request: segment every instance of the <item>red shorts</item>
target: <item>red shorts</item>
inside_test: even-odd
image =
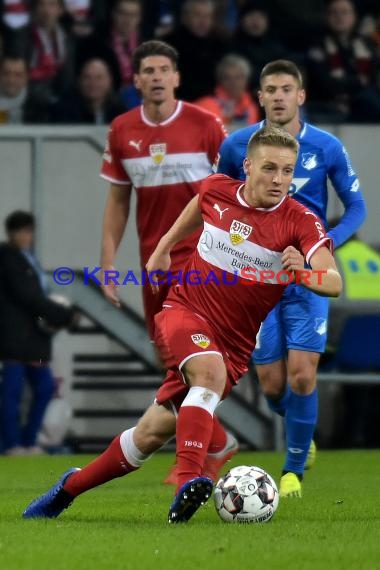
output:
[[[172,308],[165,308],[155,316],[155,342],[165,366],[168,371],[166,377],[156,395],[156,400],[159,405],[171,401],[178,410],[189,390],[189,386],[185,383],[185,379],[180,370],[187,360],[193,356],[214,353],[222,355],[227,371],[227,380],[222,399],[226,397],[242,375],[247,372],[247,363],[232,361],[222,344],[217,339],[215,333],[206,320],[182,306],[171,303]]]
[[[149,282],[143,285],[142,289],[144,312],[146,325],[150,339],[153,340],[155,327],[154,321],[155,315],[161,311],[163,303],[166,299],[169,292],[170,287],[168,285],[164,284],[159,287],[159,291],[156,295],[152,291],[150,283]]]

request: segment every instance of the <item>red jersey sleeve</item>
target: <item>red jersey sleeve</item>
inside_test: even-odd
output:
[[[227,132],[220,118],[213,116],[211,116],[208,124],[206,130],[206,136],[207,138],[206,147],[208,150],[208,157],[210,162],[215,170],[218,157],[219,150],[221,145],[223,141],[227,136]]]
[[[307,263],[309,263],[312,256],[319,247],[323,246],[328,248],[332,253],[333,249],[332,240],[327,235],[321,220],[311,211],[304,209],[303,213],[300,214],[295,221],[296,227],[296,231],[299,243],[299,246],[304,256]]]
[[[203,214],[204,208],[205,196],[212,188],[218,187],[218,183],[222,180],[222,181],[226,178],[225,175],[219,174],[212,174],[202,180],[199,191],[199,201],[198,199],[199,208]]]
[[[114,121],[110,127],[107,137],[100,174],[101,177],[112,183],[119,184],[132,184],[121,162],[120,157],[118,135],[118,130]]]

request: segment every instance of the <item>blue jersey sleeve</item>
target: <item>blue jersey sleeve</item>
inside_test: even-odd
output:
[[[356,232],[363,223],[366,217],[367,213],[364,197],[361,191],[359,180],[351,164],[349,156],[343,145],[335,138],[335,147],[334,152],[329,152],[330,163],[329,172],[329,177],[338,196],[344,206],[344,214],[337,225],[329,232],[329,236],[333,239],[335,249],[340,246]]]

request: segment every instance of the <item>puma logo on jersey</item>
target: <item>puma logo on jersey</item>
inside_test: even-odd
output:
[[[143,140],[133,141],[135,140],[130,140],[129,142],[129,146],[135,147],[137,151],[140,152],[141,148],[140,149],[142,141]]]
[[[228,207],[223,210],[221,210],[219,205],[216,202],[213,207],[219,214],[220,218],[221,221],[222,217],[222,216],[225,211],[229,210],[229,208]]]

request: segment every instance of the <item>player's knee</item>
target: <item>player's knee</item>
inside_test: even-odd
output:
[[[258,376],[261,389],[264,395],[269,398],[278,398],[282,395],[286,383],[286,379],[276,373],[274,373],[269,370],[264,370],[259,372],[258,371]]]
[[[211,390],[220,396],[223,394],[226,382],[226,375],[224,374],[216,373],[212,371],[205,371],[204,373],[189,375],[187,378],[188,382],[191,387],[195,387],[197,386]]]
[[[210,389],[221,396],[223,394],[227,378],[227,371],[224,363],[220,356],[213,355],[209,355],[206,357],[190,359],[186,364],[183,370],[188,384],[192,387],[200,386],[201,387]]]
[[[311,393],[314,389],[316,385],[316,374],[315,370],[309,367],[305,367],[294,370],[290,373],[289,378],[289,382],[292,389],[296,394],[302,395],[306,395]]]

